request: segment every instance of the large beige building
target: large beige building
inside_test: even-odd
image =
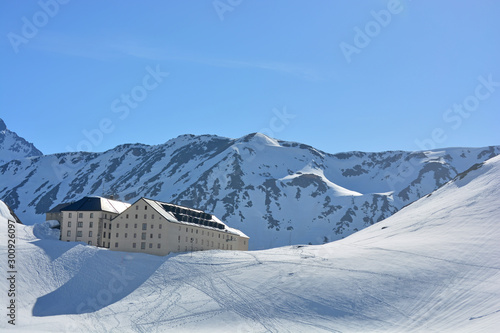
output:
[[[75,202],[65,205],[60,211],[60,220],[61,240],[66,241],[71,241],[84,242],[90,245],[110,248],[111,226],[111,221],[131,205],[130,204],[114,200],[101,197],[85,197]]]
[[[80,241],[95,246],[108,248],[116,251],[139,252],[157,255],[166,255],[171,252],[184,252],[216,249],[229,250],[248,250],[249,237],[237,229],[230,228],[213,215],[198,210],[159,201],[143,198],[131,205],[127,203],[101,197],[85,197],[80,200],[70,204],[59,205],[47,213],[47,219],[51,218],[59,220],[61,229],[61,241]]]
[[[249,237],[237,229],[228,227],[215,216],[202,211],[145,198],[141,198],[124,211],[112,221],[112,228],[110,242],[110,250],[148,253],[158,255],[165,255],[171,252],[178,252],[197,251],[214,249],[233,250],[248,250]]]

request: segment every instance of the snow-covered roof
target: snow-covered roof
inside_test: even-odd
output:
[[[178,205],[145,198],[141,198],[146,202],[163,217],[170,222],[189,225],[213,230],[222,231],[242,237],[250,238],[239,230],[228,226],[217,218],[216,216],[204,212],[204,211]]]

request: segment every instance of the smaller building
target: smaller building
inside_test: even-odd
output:
[[[59,204],[54,207],[46,213],[46,221],[53,220],[57,220],[61,225],[62,221],[62,214],[61,209],[62,209],[71,204],[73,202],[68,202],[70,203],[65,203]]]
[[[103,247],[110,247],[111,227],[111,220],[128,208],[130,204],[119,201],[101,197],[94,196],[92,197],[85,197],[60,209],[60,219],[61,241],[68,241],[84,242],[88,244]]]

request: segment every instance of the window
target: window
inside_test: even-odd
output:
[[[161,238],[161,234],[158,234],[158,238]]]
[[[136,248],[136,243],[131,244],[133,245],[133,248]]]
[[[93,228],[93,222],[91,222],[93,221],[89,222],[89,227],[92,228]]]
[[[124,235],[124,238],[127,238],[128,234],[126,232]]]
[[[186,232],[188,232],[188,228],[186,226]]]
[[[135,232],[133,238],[137,238],[137,234]]]
[[[77,227],[81,228],[82,226],[83,228],[83,222],[77,222]]]
[[[125,224],[125,228],[128,228],[128,224]]]
[[[211,245],[213,248],[214,246],[214,242],[212,240]]]
[[[179,231],[181,231],[181,227],[179,225]]]
[[[68,216],[70,218],[72,218],[72,213],[69,213]]]
[[[152,214],[151,217],[151,219],[154,219],[154,214]]]
[[[137,204],[135,208],[136,208],[137,211],[139,209]]]
[[[147,210],[148,206],[146,205],[144,209],[145,210]]]
[[[154,227],[153,223],[152,225],[151,223],[151,229],[155,228]]]
[[[195,241],[195,244],[198,244],[198,239],[196,237]]]
[[[104,218],[107,219],[107,214],[104,214]]]
[[[146,233],[144,233],[146,232],[142,233],[141,238],[143,240],[147,239],[146,238]]]
[[[106,247],[105,243],[106,244],[104,241],[102,246],[105,247]]]
[[[103,238],[106,238],[106,232],[103,233]]]
[[[158,250],[159,249],[161,248],[161,244],[159,242],[157,245]]]
[[[118,242],[115,242],[115,248],[119,247],[118,246]]]
[[[137,224],[134,224],[134,228],[137,228]]]
[[[79,213],[78,216],[78,218],[83,218],[83,213]]]
[[[88,236],[91,237],[92,237],[92,231],[89,231],[89,232]]]
[[[188,241],[188,237],[186,237],[186,243]]]
[[[138,214],[135,214],[135,219],[138,219]]]
[[[191,229],[191,233],[195,232],[194,231],[192,227]]]
[[[244,241],[244,245],[246,245],[246,241]]]
[[[71,227],[71,221],[68,221],[67,226],[70,227]]]
[[[180,242],[181,236],[179,234],[178,238],[178,242]]]
[[[150,237],[151,238],[153,238],[153,234],[151,232]]]
[[[145,242],[141,242],[141,249],[145,249],[146,247],[146,243]]]
[[[147,214],[144,214],[144,218],[146,221],[147,218]]]
[[[82,237],[82,231],[77,231],[77,237]]]
[[[118,238],[119,237],[119,233],[116,233],[116,237]]]
[[[201,241],[201,245],[203,245],[204,241],[203,238]]]
[[[159,229],[162,229],[162,224],[160,224],[159,227]]]
[[[180,251],[180,246],[179,244],[177,250]]]
[[[119,223],[117,223],[116,228],[119,228]]]
[[[71,231],[67,231],[67,236],[70,237],[71,235]]]
[[[126,218],[128,219],[129,218],[129,214],[126,214]]]
[[[108,227],[107,226],[106,222],[105,224],[104,222],[104,228]]]
[[[152,248],[153,243],[149,243],[149,248]]]
[[[198,234],[198,229],[196,229],[196,234]]]
[[[112,226],[110,222],[109,224],[109,228],[111,231],[111,226]]]
[[[147,230],[147,223],[143,223],[142,226],[142,230]]]
[[[88,245],[92,245],[92,241],[88,241]]]
[[[220,238],[220,236],[222,235],[218,234],[218,238]]]
[[[109,240],[111,236],[111,232],[109,232],[108,234],[108,238]]]
[[[93,213],[90,213],[90,218],[93,218]]]

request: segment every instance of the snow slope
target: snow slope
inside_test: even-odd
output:
[[[73,332],[377,332],[498,332],[500,327],[500,248],[497,243],[500,238],[500,157],[495,157],[470,169],[431,194],[406,207],[387,219],[339,241],[317,246],[293,246],[252,252],[208,251],[163,257],[115,252],[75,243],[68,243],[34,237],[32,226],[18,225],[18,328],[24,331]],[[6,239],[5,219],[0,216],[0,239]],[[7,290],[7,281],[0,278],[0,290]],[[6,253],[5,242],[0,242],[0,253]],[[0,329],[7,327],[5,319],[0,322]]]

